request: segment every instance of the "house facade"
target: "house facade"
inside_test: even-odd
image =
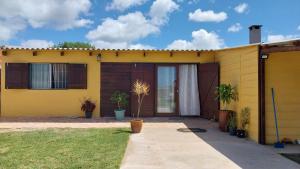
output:
[[[300,115],[297,111],[300,107],[297,90],[300,79],[297,75],[300,73],[300,61],[299,40],[272,44],[254,44],[233,48],[214,50],[113,50],[93,49],[68,49],[48,48],[44,49],[30,48],[14,48],[6,47],[2,48],[1,93],[1,117],[73,117],[84,116],[80,109],[81,101],[85,98],[90,98],[97,104],[93,117],[106,117],[113,116],[114,105],[110,102],[110,95],[117,90],[125,92],[130,96],[126,116],[133,116],[136,112],[135,96],[131,94],[132,83],[138,79],[150,84],[150,94],[145,99],[142,111],[142,117],[165,116],[193,116],[211,119],[218,117],[218,109],[224,108],[215,98],[215,87],[222,83],[229,83],[237,88],[238,94],[238,100],[230,104],[229,109],[236,111],[239,119],[241,108],[250,107],[249,137],[253,140],[260,143],[273,143],[275,139],[274,119],[270,94],[270,87],[274,88],[276,92],[276,98],[279,115],[279,125],[281,136],[293,139],[300,139]]]

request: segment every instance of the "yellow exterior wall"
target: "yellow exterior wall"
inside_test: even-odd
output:
[[[105,51],[100,53],[102,54],[101,62],[125,62],[136,63],[140,62],[149,63],[202,63],[213,62],[213,53],[212,51],[202,52],[200,53],[200,57],[197,56],[197,52],[181,51],[173,52],[172,56],[170,56],[170,52],[164,51],[156,51],[146,52],[144,57],[144,52],[142,51],[125,51],[119,52],[118,56],[116,56],[116,52],[110,51]]]
[[[251,111],[250,114],[250,123],[248,129],[249,138],[257,142],[258,142],[258,137],[259,111],[259,100],[258,91],[259,93],[258,84],[258,46],[250,46],[246,47],[242,47],[233,49],[227,49],[216,51],[215,56],[215,60],[220,63],[220,83],[229,83],[237,88],[238,96],[239,100],[230,104],[229,109],[236,111],[238,116],[238,124],[239,122],[241,109],[245,107],[249,107]],[[222,104],[220,108],[225,108]]]
[[[83,116],[83,114],[80,110],[80,100],[85,97],[89,97],[96,102],[96,109],[94,112],[94,117],[99,117],[100,112],[100,61],[98,61],[96,56],[100,51],[94,51],[93,56],[89,56],[89,51],[65,51],[65,56],[60,56],[60,51],[38,51],[37,56],[32,56],[32,51],[24,50],[8,50],[8,56],[3,56],[1,80],[2,82],[1,91],[1,116],[4,117],[12,116],[16,117],[29,116],[36,117],[79,116]],[[5,89],[5,62],[26,63],[83,63],[88,64],[88,89],[45,90],[15,89]],[[173,52],[172,57],[169,52],[156,51],[146,52],[146,56],[145,58],[142,51],[119,51],[116,57],[116,52],[110,51],[101,51],[101,62],[131,62],[178,63],[200,63],[213,62],[213,52],[202,52],[200,57],[198,57],[196,52]]]
[[[83,114],[80,110],[80,100],[87,96],[96,102],[96,109],[94,112],[94,116],[99,116],[100,96],[100,72],[99,67],[100,63],[96,61],[96,56],[89,56],[87,52],[66,51],[64,56],[60,56],[60,51],[38,51],[38,56],[32,56],[32,51],[12,50],[8,52],[8,56],[3,56],[1,80],[2,83],[1,88],[1,117],[16,116],[28,116],[41,117],[50,116],[54,117],[59,116],[83,116]],[[77,89],[55,90],[39,90],[17,89],[5,89],[5,62],[28,63],[83,63],[88,64],[88,73],[87,78],[88,83],[87,85],[88,89]]]
[[[299,100],[300,92],[299,88],[300,82],[300,51],[296,52],[290,52],[274,53],[270,54],[268,58],[265,62],[265,81],[266,121],[266,143],[274,143],[276,138],[275,131],[274,117],[272,105],[271,88],[273,87],[275,91],[275,100],[277,108],[278,118],[279,131],[281,139],[285,137],[289,138],[293,140],[300,139],[300,98]]]

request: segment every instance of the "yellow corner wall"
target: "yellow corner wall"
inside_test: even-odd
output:
[[[84,97],[88,97],[96,102],[96,109],[94,112],[94,116],[99,116],[100,96],[100,63],[97,61],[96,56],[89,56],[88,52],[72,51],[67,51],[64,56],[60,56],[60,51],[38,51],[38,56],[32,56],[32,51],[14,50],[10,50],[7,56],[2,56],[1,87],[1,117],[16,116],[20,117],[23,116],[31,116],[38,117],[53,116],[51,117],[60,116],[83,116],[83,114],[80,110],[80,102]],[[78,89],[56,90],[39,90],[17,89],[5,89],[5,62],[28,63],[32,63],[36,62],[41,63],[84,63],[88,65],[88,73],[87,78],[88,80],[87,89]]]
[[[285,137],[289,138],[293,140],[300,139],[300,98],[299,100],[300,92],[299,88],[300,82],[300,51],[296,52],[288,52],[274,53],[270,54],[268,58],[265,62],[265,86],[266,118],[266,143],[270,144],[275,142],[276,137],[275,132],[275,127],[271,93],[271,88],[274,88],[275,92],[275,100],[277,108],[278,118],[279,131],[281,139]]]
[[[249,138],[257,142],[258,142],[258,134],[259,126],[258,128],[259,120],[259,114],[258,107],[259,109],[258,80],[258,46],[250,46],[246,47],[242,47],[233,49],[227,49],[216,51],[215,56],[215,60],[220,63],[220,83],[229,83],[237,88],[239,100],[230,104],[229,108],[237,112],[239,127],[240,125],[239,121],[241,109],[245,107],[249,107],[251,112],[250,113],[250,123],[248,128]],[[222,104],[220,108],[225,108]]]
[[[64,56],[60,56],[60,51],[38,51],[37,56],[32,56],[32,51],[24,50],[8,50],[8,56],[3,56],[1,80],[2,82],[1,91],[1,116],[4,117],[12,116],[16,117],[29,116],[34,117],[79,116],[83,116],[83,114],[80,110],[80,100],[86,97],[88,97],[95,101],[97,106],[94,112],[94,117],[99,117],[100,109],[100,62],[133,62],[172,63],[200,63],[213,62],[213,52],[202,52],[199,58],[196,52],[191,52],[187,51],[183,52],[173,52],[172,56],[170,56],[170,52],[156,51],[146,52],[145,57],[143,51],[119,51],[117,57],[115,51],[101,51],[101,61],[97,61],[97,55],[99,52],[94,51],[93,56],[89,56],[89,51],[65,51]],[[5,89],[5,62],[26,63],[83,63],[88,64],[88,90],[80,89],[54,90],[41,90],[19,89]]]

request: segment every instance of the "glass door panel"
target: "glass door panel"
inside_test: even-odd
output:
[[[176,81],[177,79],[176,66],[158,66],[157,69],[157,99],[157,103],[156,105],[157,109],[157,113],[161,114],[174,113],[176,112]]]

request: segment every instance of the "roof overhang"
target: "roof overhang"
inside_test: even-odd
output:
[[[296,51],[300,51],[300,39],[296,39],[292,40],[285,41],[270,43],[262,44],[261,47],[261,52],[263,55],[266,54],[277,52],[283,52]]]

